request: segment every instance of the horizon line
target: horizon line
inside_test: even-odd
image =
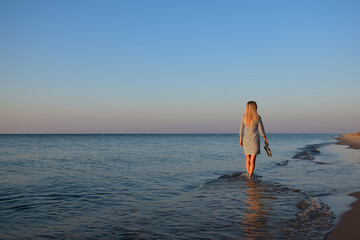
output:
[[[0,135],[209,135],[211,134],[216,135],[214,134],[224,135],[228,134],[229,135],[235,135],[233,134],[239,135],[239,133],[214,133],[210,132],[198,133],[193,133],[190,132],[186,133],[0,133]],[[271,132],[266,134],[266,135],[271,134],[345,134],[343,133],[336,133],[330,132],[326,133],[306,132],[305,133],[301,132],[295,132],[283,133],[275,132]]]

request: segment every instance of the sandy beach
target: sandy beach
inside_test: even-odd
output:
[[[355,202],[351,204],[351,210],[348,211],[343,214],[340,219],[338,224],[335,227],[324,239],[329,240],[345,239],[350,240],[360,239],[360,229],[359,225],[360,221],[360,192],[356,192],[348,195],[358,198]]]
[[[349,240],[356,239],[360,239],[360,230],[359,226],[360,220],[360,192],[355,192],[348,195],[355,197],[357,200],[351,204],[351,209],[343,214],[340,218],[339,222],[335,227],[330,233],[326,235],[324,239],[328,240],[345,239]],[[343,145],[347,145],[353,149],[360,149],[360,131],[355,133],[349,134],[344,134],[337,138],[336,138],[339,142],[335,144]]]
[[[336,139],[336,140],[340,141],[335,144],[344,145],[348,145],[350,149],[351,148],[356,149],[360,149],[360,131],[355,133],[349,134],[344,134],[337,138]]]

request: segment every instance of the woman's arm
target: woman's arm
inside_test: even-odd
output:
[[[267,147],[269,145],[268,142],[267,138],[265,137],[267,136],[262,137],[264,138],[265,144]]]
[[[241,121],[239,134],[240,136],[240,146],[243,147],[243,139],[244,125],[244,120],[243,117]]]
[[[263,123],[261,117],[259,117],[259,128],[261,136],[264,138],[265,144],[266,146],[270,145],[268,143],[268,140],[267,140],[265,131]]]

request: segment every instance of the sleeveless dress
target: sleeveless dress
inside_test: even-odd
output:
[[[247,156],[248,155],[260,154],[260,143],[259,130],[262,137],[266,136],[263,124],[260,116],[259,115],[259,120],[252,125],[253,126],[246,127],[244,123],[244,117],[242,118],[240,127],[239,136],[243,136],[244,133],[243,142],[243,146],[244,152]]]

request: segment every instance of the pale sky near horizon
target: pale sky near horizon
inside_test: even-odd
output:
[[[68,1],[0,0],[0,133],[236,133],[247,101],[254,100],[258,102],[258,109],[268,133],[348,133],[360,130],[360,1],[339,0],[335,1],[286,1],[174,0]]]

